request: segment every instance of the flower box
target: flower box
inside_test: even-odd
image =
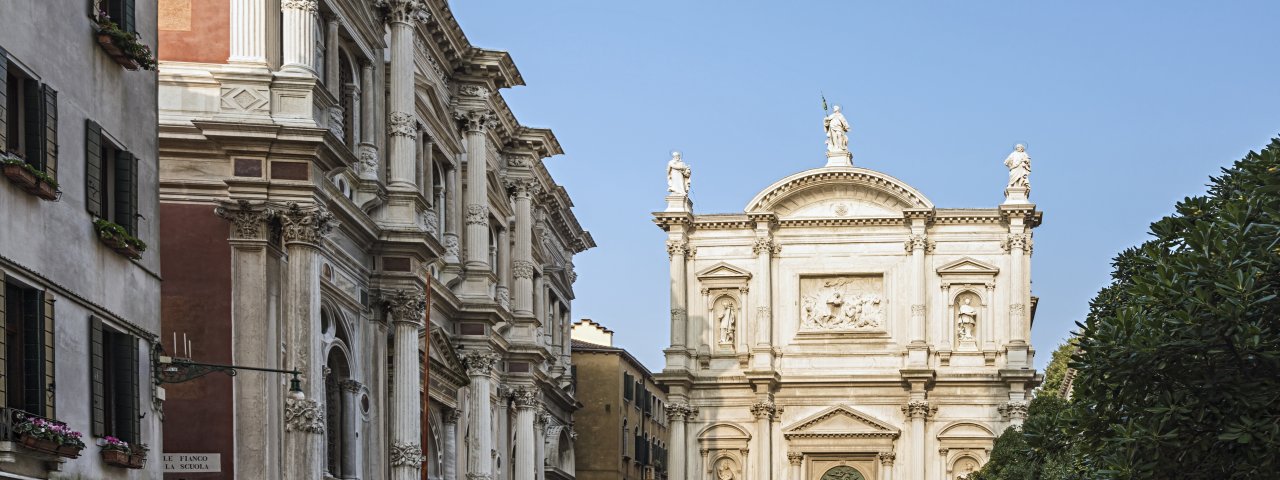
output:
[[[144,468],[146,461],[146,455],[132,454],[129,457],[129,468],[135,469],[139,469]]]
[[[137,259],[141,258],[141,252],[136,248],[121,238],[102,235],[100,230],[99,235],[100,240],[107,246],[114,251],[131,259]]]
[[[57,200],[60,195],[56,185],[50,177],[46,176],[41,172],[34,171],[29,165],[19,159],[4,157],[0,154],[3,159],[2,169],[4,175],[25,191],[45,200]]]
[[[145,466],[146,458],[144,455],[133,454],[126,451],[111,449],[105,449],[100,452],[103,462],[109,465],[117,467],[133,469],[140,469]]]
[[[97,40],[107,54],[117,63],[126,69],[133,71],[139,69],[139,64],[131,58],[127,56],[123,50],[115,44],[115,41],[111,35],[104,33],[97,34]]]
[[[38,186],[39,181],[34,174],[22,165],[14,163],[7,163],[3,165],[3,171],[4,175],[16,184],[29,192]]]
[[[25,447],[29,449],[53,455],[69,458],[78,458],[79,454],[83,447],[74,445],[63,444],[54,440],[38,438],[30,435],[20,435],[20,443]]]

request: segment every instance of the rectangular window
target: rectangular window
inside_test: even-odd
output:
[[[140,441],[139,394],[139,382],[138,373],[140,369],[137,338],[107,326],[97,317],[91,317],[91,346],[90,350],[92,399],[93,436],[113,436],[130,443]]]
[[[111,141],[101,127],[91,120],[86,120],[86,207],[92,215],[120,225],[131,235],[137,235],[137,189],[138,159],[133,154]]]
[[[48,85],[42,84],[10,57],[4,49],[0,47],[0,150],[19,157],[36,169],[56,179],[57,157],[57,92]]]
[[[633,383],[631,375],[624,373],[624,400],[628,402],[632,400],[633,396]]]
[[[6,406],[40,416],[53,417],[53,326],[53,300],[38,289],[28,287],[13,281],[5,281],[2,301],[4,308],[0,313],[3,318],[4,331],[2,347],[4,368],[3,393],[2,398]]]
[[[101,10],[98,12],[91,12],[91,17],[98,18],[105,14],[108,19],[120,26],[121,29],[127,32],[136,32],[135,13],[135,0],[98,0],[90,4],[96,3]]]

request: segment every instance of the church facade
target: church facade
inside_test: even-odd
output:
[[[687,166],[677,153],[669,164],[667,209],[653,215],[665,233],[670,260],[671,336],[659,382],[669,389],[670,479],[850,480],[963,478],[986,462],[996,435],[1025,418],[1029,390],[1039,382],[1028,341],[1036,300],[1030,293],[1031,234],[1042,215],[1027,199],[1030,159],[1021,146],[1005,161],[1011,172],[1004,203],[990,208],[945,208],[934,205],[922,192],[885,173],[852,166],[844,132],[849,126],[837,109],[828,119],[827,165],[783,178],[758,193],[739,214],[692,213]]]

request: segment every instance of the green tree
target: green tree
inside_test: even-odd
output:
[[[1280,302],[1277,297],[1280,282],[1280,138],[1261,152],[1252,152],[1210,182],[1208,195],[1187,198],[1177,204],[1175,213],[1151,224],[1152,240],[1122,253],[1114,261],[1113,283],[1097,294],[1080,334],[1080,353],[1072,364],[1078,373],[1074,383],[1073,426],[1085,440],[1081,453],[1107,477],[1128,479],[1200,478],[1275,479],[1280,447]]]
[[[1041,393],[1030,402],[1026,419],[1021,430],[1011,426],[997,438],[993,447],[990,460],[981,471],[975,473],[971,480],[1079,480],[1088,477],[1082,463],[1079,448],[1078,436],[1072,427],[1070,404],[1058,395]]]
[[[1061,396],[1061,389],[1065,381],[1071,358],[1078,348],[1074,336],[1058,346],[1052,353],[1051,358],[1044,371],[1044,381],[1036,391],[1036,395],[1046,395]]]

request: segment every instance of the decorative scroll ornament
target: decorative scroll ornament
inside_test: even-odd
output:
[[[328,130],[336,137],[340,139],[344,139],[344,132],[345,110],[340,106],[334,106],[329,109]]]
[[[415,22],[426,22],[431,18],[425,1],[419,0],[376,0],[374,5],[383,12],[385,18],[388,23],[400,23],[411,24]]]
[[[523,387],[512,389],[511,396],[512,402],[517,408],[522,410],[527,409],[531,409],[538,406],[537,396],[535,391],[531,389]]]
[[[492,353],[472,351],[464,354],[459,358],[469,376],[486,376],[492,371],[498,359],[497,355]]]
[[[1003,416],[1010,419],[1023,419],[1027,418],[1028,412],[1028,403],[1023,401],[1010,401],[1001,405],[997,408],[999,413]]]
[[[264,225],[275,215],[274,211],[263,203],[254,203],[242,199],[233,203],[229,202],[222,202],[214,210],[215,215],[231,222],[234,227],[232,237],[238,239],[263,239],[265,232]]]
[[[754,403],[750,409],[752,414],[758,419],[770,419],[774,417],[778,410],[775,403],[770,401],[761,401],[761,402]]]
[[[910,253],[918,249],[922,250],[926,253],[932,253],[936,246],[936,242],[928,238],[928,236],[923,234],[916,234],[911,236],[906,240],[904,242],[904,247],[907,252]]]
[[[685,403],[677,403],[673,404],[669,404],[665,406],[665,412],[669,420],[683,420],[693,418],[697,413],[697,409]]]
[[[896,458],[896,454],[893,452],[881,452],[877,455],[882,465],[887,466],[891,466],[894,462]]]
[[[285,409],[285,422],[287,430],[315,434],[323,434],[325,426],[324,410],[318,402],[308,399],[299,400],[293,399],[287,399]]]
[[[937,411],[937,407],[932,405],[927,401],[915,400],[917,401],[911,401],[902,407],[903,413],[912,418],[925,418],[934,415]]]
[[[495,300],[504,310],[510,310],[511,306],[509,288],[500,285],[495,288]]]
[[[444,238],[445,255],[446,257],[455,259],[459,257],[460,253],[459,241],[456,235],[447,234]]]
[[[434,237],[439,234],[439,220],[436,212],[431,210],[426,210],[421,213],[422,227],[423,231]]]
[[[781,245],[775,242],[772,236],[764,236],[755,238],[753,245],[753,253],[758,256],[764,253],[778,254],[781,250]]]
[[[388,315],[393,322],[401,322],[419,324],[423,323],[426,306],[425,295],[417,290],[409,290],[397,289],[391,291],[389,295],[384,295],[383,300]]]
[[[281,0],[281,10],[299,10],[311,12],[318,12],[318,0]]]
[[[492,110],[481,109],[479,110],[459,110],[454,112],[454,116],[461,124],[463,129],[469,132],[474,132],[483,133],[486,129],[495,128],[498,124],[498,119],[496,115]]]
[[[478,204],[468,204],[465,223],[468,225],[477,225],[488,226],[488,216],[489,210],[487,206]]]
[[[799,466],[802,464],[804,456],[801,452],[788,452],[787,457],[790,465],[795,466]]]
[[[668,240],[666,243],[669,258],[674,258],[674,256],[679,255],[685,256],[689,254],[691,249],[686,241],[682,240]]]
[[[361,146],[359,157],[356,167],[357,174],[361,179],[372,180],[377,179],[378,152],[375,146],[366,144]]]
[[[421,447],[417,443],[407,442],[396,442],[391,446],[390,455],[390,459],[392,466],[399,467],[410,467],[415,469],[419,468],[423,462],[423,455]]]
[[[389,135],[406,137],[411,139],[416,138],[417,134],[415,126],[416,120],[413,114],[402,112],[392,112],[389,119]]]
[[[289,202],[279,216],[283,226],[283,240],[287,243],[299,242],[317,244],[337,226],[337,222],[334,217],[323,205],[317,204],[309,208],[304,208],[295,202]]]
[[[512,273],[515,278],[533,278],[535,270],[535,265],[533,262],[526,260],[514,260],[512,263]]]
[[[576,283],[577,275],[574,269],[574,264],[571,262],[567,262],[565,265],[564,270],[566,278],[570,284]]]

